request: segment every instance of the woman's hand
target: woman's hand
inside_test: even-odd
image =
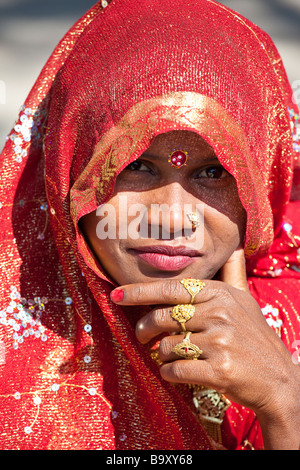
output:
[[[190,341],[204,351],[198,360],[186,360],[181,358],[171,350],[184,339],[185,335],[179,323],[171,317],[173,305],[190,303],[191,297],[183,285],[177,280],[169,279],[140,284],[122,286],[123,300],[117,303],[121,305],[153,305],[152,311],[139,320],[136,326],[136,334],[139,341],[144,344],[163,332],[174,333],[161,339],[159,350],[160,359],[163,363],[161,370],[162,377],[169,382],[199,384],[215,389],[231,400],[253,410],[257,415],[263,430],[266,446],[270,448],[299,448],[300,438],[300,376],[299,367],[292,362],[291,356],[278,336],[267,324],[257,303],[249,293],[246,280],[243,251],[236,251],[221,272],[221,281],[205,280],[205,288],[197,294],[194,301],[195,311],[194,315],[186,324],[186,329],[191,332]],[[287,441],[284,447],[280,447],[282,440]]]

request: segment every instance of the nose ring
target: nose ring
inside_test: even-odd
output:
[[[193,230],[194,229],[197,228],[200,224],[200,218],[198,214],[194,212],[190,212],[192,213],[187,213],[187,216],[192,225]]]

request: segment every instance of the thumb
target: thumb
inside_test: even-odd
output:
[[[246,270],[246,265],[244,251],[242,247],[237,248],[233,253],[221,269],[220,272],[220,280],[236,288],[244,291],[249,292],[247,281]]]

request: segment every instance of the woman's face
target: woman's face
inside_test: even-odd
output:
[[[221,166],[211,146],[198,134],[188,131],[172,131],[156,137],[149,148],[137,160],[126,167],[117,178],[113,194],[106,206],[83,217],[80,221],[80,227],[89,245],[106,272],[120,285],[166,278],[178,278],[191,277],[211,280],[236,249],[243,243],[246,221],[246,215],[239,198],[234,178]],[[169,156],[176,148],[188,153],[187,164],[178,169],[171,166]],[[198,213],[198,225],[195,229],[190,220],[189,213]]]

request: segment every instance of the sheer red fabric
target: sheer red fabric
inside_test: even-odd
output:
[[[0,196],[2,219],[1,244],[1,315],[0,448],[5,449],[210,449],[215,446],[195,416],[189,387],[169,384],[162,380],[150,347],[138,344],[128,313],[110,301],[109,294],[114,284],[95,259],[78,228],[78,220],[110,197],[117,174],[147,148],[155,135],[175,129],[191,130],[200,134],[213,146],[220,161],[236,179],[241,200],[248,214],[245,244],[250,288],[268,322],[277,332],[290,350],[294,360],[298,361],[300,307],[299,284],[300,239],[298,191],[299,117],[280,57],[269,37],[256,26],[227,8],[211,0],[150,0],[146,2],[131,0],[114,0],[104,10],[99,2],[69,31],[54,51],[21,109],[1,156],[1,179]],[[259,425],[252,412],[233,403],[226,413],[223,425],[223,445],[228,449],[263,448]],[[135,310],[131,308],[130,317],[134,318]]]

